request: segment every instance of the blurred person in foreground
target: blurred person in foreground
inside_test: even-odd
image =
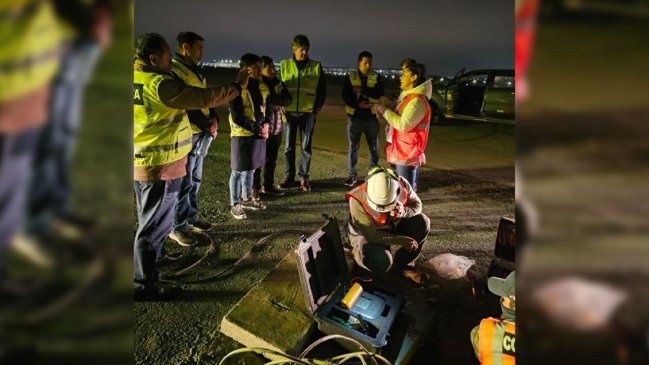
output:
[[[475,354],[481,364],[491,364],[514,365],[516,350],[515,305],[516,301],[515,296],[515,272],[511,272],[506,279],[495,277],[490,277],[487,282],[489,290],[494,294],[500,297],[502,317],[499,319],[489,317],[482,320],[479,325],[473,328],[470,335]]]
[[[238,96],[247,84],[248,74],[243,70],[232,85],[210,88],[193,87],[186,84],[171,73],[171,51],[165,39],[157,33],[145,33],[139,37],[135,51],[134,72],[134,187],[136,200],[138,224],[134,242],[134,287],[136,300],[149,300],[162,299],[173,294],[177,288],[160,286],[157,265],[177,258],[165,255],[163,243],[171,231],[182,178],[186,175],[188,155],[192,148],[192,135],[189,121],[185,110],[215,107],[228,102]]]
[[[357,69],[350,72],[343,83],[342,96],[345,106],[345,110],[347,114],[347,133],[349,146],[348,157],[348,177],[343,183],[348,186],[355,186],[357,174],[356,167],[361,136],[365,134],[370,154],[370,168],[377,166],[379,159],[378,147],[379,143],[379,122],[372,109],[372,104],[378,103],[380,97],[384,95],[384,88],[381,76],[372,69],[372,54],[365,50],[358,55]]]
[[[301,190],[308,193],[311,189],[309,178],[309,173],[312,155],[312,139],[317,115],[323,108],[326,96],[326,82],[324,72],[320,62],[309,58],[310,42],[305,35],[299,34],[294,37],[292,44],[293,58],[281,60],[280,65],[280,80],[285,83],[292,97],[291,103],[285,107],[287,114],[285,146],[284,150],[286,170],[285,175],[278,185],[283,189],[295,186],[295,147],[298,130],[301,138],[301,156],[298,172]]]
[[[427,99],[431,99],[433,87],[431,80],[425,80],[425,66],[412,59],[407,59],[402,62],[402,74],[400,78],[400,86],[402,91],[397,101],[397,108],[393,111],[388,108],[387,98],[383,97],[375,107],[377,113],[381,115],[387,122],[386,139],[387,139],[386,154],[387,161],[393,166],[398,175],[405,178],[416,192],[419,168],[427,161],[424,153],[427,143],[431,117],[431,109]]]
[[[0,294],[4,295],[12,290],[5,271],[5,256],[10,243],[22,225],[31,170],[41,128],[49,118],[52,81],[59,70],[63,43],[63,33],[51,2],[47,1],[5,1],[0,3],[0,12],[3,16],[0,26],[2,45],[0,49]]]
[[[212,224],[199,219],[198,193],[202,180],[204,159],[212,139],[217,137],[218,119],[215,108],[206,108],[186,111],[191,124],[192,134],[192,147],[187,159],[187,174],[183,177],[175,216],[173,229],[169,237],[181,246],[187,247],[197,245],[197,240],[189,231],[206,232],[212,228]],[[205,88],[207,87],[207,79],[202,73],[198,64],[201,60],[204,48],[204,38],[193,32],[180,32],[176,38],[177,46],[177,51],[172,60],[171,71],[188,85]]]
[[[242,56],[240,60],[240,68],[248,72],[250,76],[247,89],[229,103],[229,120],[231,131],[231,173],[229,181],[230,195],[230,210],[233,217],[239,220],[248,219],[244,209],[263,210],[267,208],[259,200],[253,198],[253,182],[255,170],[260,168],[264,164],[266,152],[266,141],[269,136],[270,125],[263,112],[263,98],[259,86],[259,81],[261,77],[261,60],[257,55],[248,53]]]
[[[14,241],[14,247],[35,263],[44,266],[52,265],[51,259],[44,252],[41,246],[42,242],[54,237],[72,240],[81,240],[86,230],[92,226],[92,221],[75,213],[70,206],[72,193],[70,177],[71,166],[81,121],[84,90],[91,78],[95,67],[101,55],[111,42],[112,20],[111,10],[107,1],[55,1],[57,12],[64,26],[65,39],[61,67],[52,85],[51,112],[47,123],[40,133],[28,195],[24,230]]]
[[[261,79],[259,83],[260,91],[262,95],[265,115],[270,124],[269,132],[269,136],[266,142],[266,155],[263,170],[263,187],[261,181],[261,168],[255,170],[253,189],[253,198],[258,200],[258,191],[265,195],[282,196],[285,194],[275,186],[274,179],[277,158],[282,139],[282,133],[286,118],[283,106],[290,104],[292,98],[285,84],[276,77],[277,73],[274,61],[269,56],[261,56]]]
[[[388,272],[393,266],[400,274],[420,285],[425,279],[424,275],[415,268],[415,263],[427,239],[430,228],[430,220],[422,211],[422,202],[405,178],[399,176],[391,169],[375,167],[369,171],[365,182],[346,194],[349,205],[350,215],[346,230],[350,241],[355,262],[362,268],[377,274]],[[391,254],[390,245],[395,245],[399,247],[394,256]]]

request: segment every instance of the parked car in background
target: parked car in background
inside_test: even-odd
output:
[[[513,69],[499,69],[477,70],[466,72],[462,68],[446,86],[442,100],[436,96],[440,92],[434,92],[430,104],[435,104],[432,108],[442,111],[445,118],[454,118],[484,121],[496,121],[513,122],[515,117],[515,76]]]

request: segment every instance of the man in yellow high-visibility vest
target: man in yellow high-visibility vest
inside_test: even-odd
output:
[[[471,340],[476,356],[482,365],[515,365],[516,343],[515,318],[515,272],[512,272],[504,279],[497,277],[492,277],[487,280],[488,287],[491,292],[501,297],[502,318],[498,319],[489,317],[482,320],[471,332]]]
[[[203,232],[209,231],[213,224],[199,219],[198,192],[202,182],[203,168],[203,161],[212,139],[217,136],[218,118],[215,108],[204,109],[186,110],[192,129],[192,148],[188,156],[187,169],[187,174],[181,182],[181,189],[177,206],[173,229],[169,237],[183,247],[193,246],[198,243],[190,231]],[[176,39],[177,51],[172,60],[171,68],[173,73],[189,85],[203,88],[207,87],[207,80],[198,65],[202,57],[204,46],[204,39],[199,35],[193,32],[180,32]]]
[[[238,96],[247,85],[248,73],[244,70],[238,74],[236,83],[224,87],[202,88],[188,85],[171,74],[171,53],[168,44],[160,34],[146,32],[139,37],[136,49],[136,58],[134,62],[134,187],[136,198],[138,225],[134,242],[134,287],[136,300],[148,300],[166,297],[175,292],[175,288],[162,287],[159,283],[159,276],[155,265],[176,258],[165,254],[163,243],[171,231],[182,177],[186,175],[187,156],[192,147],[192,134],[185,110],[208,108],[224,104]]]
[[[301,155],[299,167],[297,173],[300,178],[300,187],[305,192],[309,192],[311,188],[309,180],[309,173],[312,154],[312,138],[314,130],[316,116],[321,110],[324,105],[326,96],[326,83],[323,70],[319,61],[312,60],[308,56],[310,45],[308,38],[304,35],[299,34],[294,37],[292,44],[294,57],[280,61],[280,80],[285,83],[292,97],[291,103],[285,107],[287,121],[285,128],[285,158],[286,170],[284,178],[279,183],[280,189],[295,186],[296,171],[295,166],[295,147],[297,135],[299,129],[301,140]]]
[[[372,104],[376,104],[384,94],[384,87],[380,75],[372,69],[372,54],[366,50],[359,54],[357,62],[358,68],[350,72],[343,83],[342,95],[347,116],[347,133],[349,146],[348,155],[348,179],[343,182],[346,186],[354,186],[356,182],[357,172],[355,167],[358,159],[358,151],[362,134],[365,134],[370,154],[369,167],[372,168],[378,166],[379,154],[378,150],[379,142],[379,121],[372,111]]]

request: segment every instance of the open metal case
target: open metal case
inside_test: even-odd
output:
[[[403,296],[395,292],[375,285],[365,287],[360,297],[349,310],[341,306],[341,301],[351,286],[338,223],[335,217],[328,217],[326,223],[311,236],[302,238],[296,252],[299,275],[307,306],[316,318],[319,330],[326,334],[340,334],[357,340],[369,350],[377,352],[388,343],[389,332],[403,303]],[[358,350],[346,341],[340,343],[351,350]]]

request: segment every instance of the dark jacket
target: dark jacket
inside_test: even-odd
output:
[[[360,99],[358,99],[356,94],[354,93],[349,76],[346,77],[343,85],[342,94],[343,99],[346,105],[355,109],[353,117],[364,119],[373,118],[374,117],[370,109],[357,108],[360,101],[368,101],[368,97],[378,99],[384,95],[384,87],[381,76],[379,73],[377,82],[373,88],[367,88],[367,77],[358,71],[362,84],[362,89]]]

